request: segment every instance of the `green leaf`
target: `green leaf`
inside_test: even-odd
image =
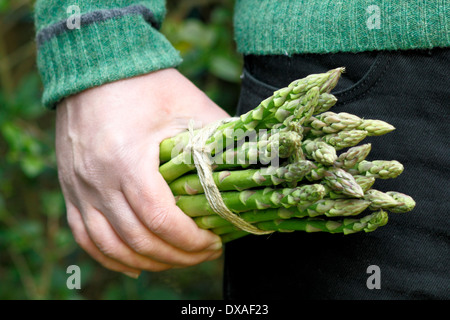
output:
[[[62,217],[65,211],[64,198],[61,192],[59,191],[45,191],[41,196],[42,203],[43,209],[45,215],[55,217]]]
[[[227,81],[234,82],[238,82],[240,79],[241,69],[240,64],[236,61],[228,57],[222,56],[215,56],[211,58],[210,66],[210,70],[213,74],[222,79]]]
[[[20,163],[22,169],[25,175],[30,178],[33,178],[37,176],[44,171],[45,167],[46,167],[45,163],[43,159],[37,156],[33,155],[29,155],[21,160]]]
[[[6,0],[0,0],[0,13],[4,13],[5,12],[9,9],[10,5],[10,1]]]

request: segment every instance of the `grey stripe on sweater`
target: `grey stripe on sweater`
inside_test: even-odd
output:
[[[89,12],[80,16],[80,27],[92,24],[93,23],[105,21],[113,18],[126,16],[129,15],[142,15],[145,21],[147,21],[153,28],[158,29],[160,28],[160,24],[156,20],[152,11],[143,5],[134,5],[116,9],[106,9]],[[36,39],[37,46],[39,47],[52,38],[70,30],[67,25],[67,18],[43,29],[37,34]]]

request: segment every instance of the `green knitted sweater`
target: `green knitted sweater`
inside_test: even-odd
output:
[[[53,107],[65,97],[98,85],[166,68],[178,66],[182,61],[179,54],[159,31],[166,12],[164,0],[117,0],[113,1],[53,0],[37,0],[35,10],[37,54],[37,64],[44,84],[43,103],[48,107]],[[235,38],[239,52],[246,54],[280,54],[350,52],[358,52],[372,50],[399,50],[450,46],[449,5],[447,0],[262,0],[236,0],[234,17]]]

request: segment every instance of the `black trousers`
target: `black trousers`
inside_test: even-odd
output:
[[[333,92],[339,101],[330,111],[351,113],[363,118],[384,120],[397,128],[387,135],[367,138],[362,143],[371,142],[373,148],[367,160],[398,160],[405,166],[404,172],[395,179],[377,180],[373,188],[383,191],[399,191],[412,196],[418,203],[413,211],[403,214],[390,214],[388,224],[370,233],[358,233],[349,235],[299,232],[273,234],[269,236],[248,236],[227,244],[225,250],[224,299],[409,299],[450,299],[450,173],[449,123],[450,95],[450,52],[447,48],[417,51],[346,53],[319,55],[310,54],[291,56],[246,56],[242,88],[238,109],[239,115],[253,108],[276,89],[286,86],[293,80],[341,66],[347,69]],[[369,289],[366,282],[373,272],[371,265],[379,267],[381,289]]]

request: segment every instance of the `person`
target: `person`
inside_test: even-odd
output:
[[[225,247],[224,298],[307,299],[445,299],[450,297],[449,265],[450,259],[448,210],[448,125],[448,71],[450,65],[447,8],[443,0],[425,3],[412,1],[376,1],[372,4],[359,0],[349,2],[319,1],[274,1],[238,0],[235,5],[234,30],[238,49],[244,56],[242,87],[238,108],[240,114],[254,107],[262,100],[293,80],[341,66],[347,68],[334,92],[339,101],[332,111],[353,113],[361,117],[383,120],[397,127],[394,132],[372,140],[371,159],[396,159],[405,165],[405,172],[397,179],[382,181],[376,187],[382,190],[397,190],[411,195],[418,203],[413,212],[403,215],[391,215],[388,225],[375,232],[344,236],[319,233],[279,233],[268,236],[248,236],[230,243]],[[37,0],[36,8],[37,63],[44,83],[43,104],[56,110],[56,147],[60,184],[66,201],[68,221],[77,243],[96,260],[109,269],[137,278],[141,271],[158,271],[195,265],[219,257],[224,251],[219,237],[200,228],[177,207],[170,190],[158,171],[159,142],[187,128],[189,118],[206,124],[230,116],[175,69],[182,62],[179,54],[159,31],[165,12],[165,1],[78,1],[74,10],[71,1]],[[381,286],[374,288],[369,285],[370,271],[378,268]]]

